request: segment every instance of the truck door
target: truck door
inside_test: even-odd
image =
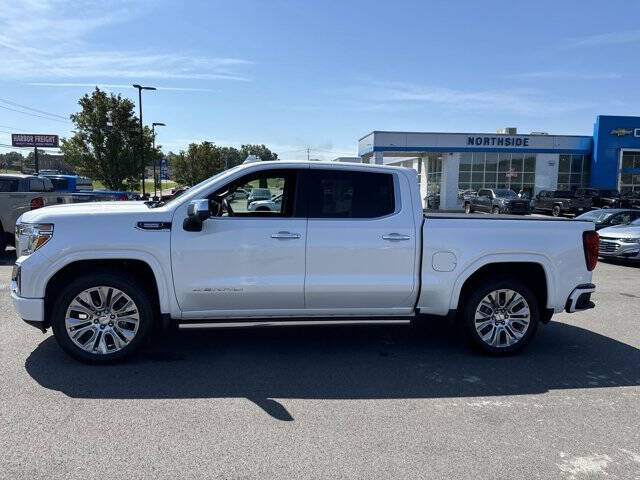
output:
[[[392,172],[343,171],[312,166],[306,173],[303,189],[308,209],[306,276],[305,281],[305,304],[308,311],[338,315],[405,314],[412,312],[416,296],[416,251],[418,247],[409,186],[405,177]]]
[[[223,196],[231,210],[205,220],[201,232],[184,231],[183,221],[186,216],[186,206],[177,209],[173,219],[171,250],[171,257],[174,285],[178,304],[185,318],[268,316],[290,315],[297,310],[299,315],[303,313],[304,303],[305,249],[307,219],[294,213],[298,174],[297,169],[267,170],[249,174],[213,193],[209,198]],[[279,209],[268,211],[250,211],[245,200],[233,194],[236,188],[269,188],[272,195],[284,195]]]

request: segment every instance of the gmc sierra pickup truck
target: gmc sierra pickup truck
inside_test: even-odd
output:
[[[414,170],[397,167],[330,163],[277,161],[252,163],[227,170],[195,186],[168,203],[116,202],[53,206],[23,214],[17,225],[18,256],[12,276],[12,299],[20,317],[44,331],[50,326],[60,346],[75,359],[102,364],[124,358],[137,350],[153,330],[296,325],[400,324],[458,317],[472,343],[489,353],[499,354],[517,351],[531,340],[540,323],[548,323],[554,313],[591,309],[592,273],[598,258],[598,236],[591,222],[539,218],[519,219],[509,216],[424,214]],[[267,211],[249,210],[244,200],[234,200],[235,189],[262,185],[283,195],[279,208]]]

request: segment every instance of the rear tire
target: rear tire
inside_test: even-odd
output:
[[[466,214],[470,214],[473,213],[473,210],[470,203],[468,202],[466,203],[465,204],[465,212]]]
[[[558,205],[554,205],[552,209],[552,216],[557,217],[561,217],[562,215],[562,211],[560,206]]]
[[[492,214],[496,215],[500,214],[500,210],[499,207],[496,206],[492,208]]]
[[[508,277],[491,281],[476,283],[472,293],[464,299],[464,305],[462,309],[462,321],[467,337],[474,346],[489,354],[496,355],[503,355],[513,353],[521,349],[532,339],[536,332],[540,317],[540,310],[538,300],[536,296],[529,287],[516,278]]]
[[[59,345],[70,356],[84,363],[103,364],[114,363],[130,356],[137,351],[151,332],[154,319],[154,312],[148,292],[139,286],[135,279],[126,278],[116,273],[108,272],[97,272],[72,281],[58,293],[51,317],[52,330]]]

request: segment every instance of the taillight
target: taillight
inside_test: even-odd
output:
[[[44,207],[44,201],[42,197],[35,197],[30,201],[31,210],[38,209]]]
[[[121,196],[120,194],[119,200],[121,201],[125,201],[127,200],[127,196],[126,194],[122,194]]]
[[[594,231],[584,231],[583,234],[583,244],[587,270],[592,271],[596,267],[598,258],[599,250],[599,234]]]

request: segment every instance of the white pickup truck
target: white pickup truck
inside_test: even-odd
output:
[[[15,307],[24,321],[45,331],[50,326],[62,349],[81,361],[104,363],[128,357],[155,329],[298,325],[399,324],[455,316],[461,321],[472,343],[488,352],[499,354],[517,351],[533,337],[540,323],[548,323],[554,313],[592,308],[592,273],[598,258],[598,238],[593,223],[546,218],[517,219],[507,216],[424,215],[415,171],[403,168],[350,164],[278,161],[254,163],[233,168],[210,178],[167,203],[121,202],[52,206],[23,214],[17,223],[17,260],[13,271],[12,294]],[[249,211],[244,200],[234,200],[234,190],[265,187],[283,195],[279,210]]]

